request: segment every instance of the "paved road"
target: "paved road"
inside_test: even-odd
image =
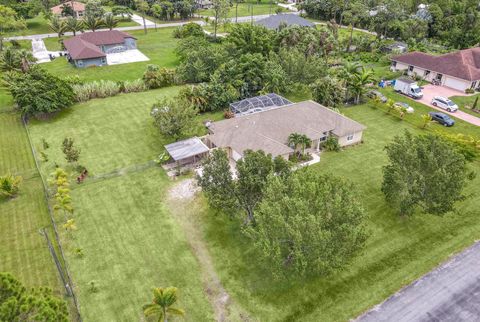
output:
[[[474,245],[397,293],[355,320],[355,322],[379,322],[383,321],[408,322],[469,322],[480,321],[480,242],[476,242]]]
[[[424,104],[432,108],[440,111],[449,115],[457,118],[474,125],[480,126],[480,118],[462,111],[458,109],[456,112],[450,113],[440,108],[436,107],[431,104],[432,99],[436,96],[450,97],[455,96],[467,96],[464,92],[459,91],[442,86],[437,86],[429,84],[422,87],[424,95],[419,101]]]

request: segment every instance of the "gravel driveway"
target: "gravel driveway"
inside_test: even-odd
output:
[[[438,110],[462,120],[477,126],[480,126],[480,118],[469,114],[459,110],[453,113],[450,113],[440,108],[436,107],[431,104],[432,99],[436,96],[450,97],[455,96],[466,96],[466,94],[462,92],[455,90],[442,86],[436,86],[431,84],[423,86],[423,91],[424,95],[422,99],[418,100],[420,102],[434,109]]]
[[[480,242],[476,242],[474,245],[403,289],[355,320],[355,322],[378,322],[382,321],[409,322],[444,322],[448,321],[457,322],[467,322],[480,321]]]

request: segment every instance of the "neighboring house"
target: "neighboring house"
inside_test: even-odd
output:
[[[275,14],[277,15],[272,15],[266,18],[259,20],[255,22],[256,25],[263,26],[268,29],[277,30],[282,26],[292,26],[297,25],[295,26],[310,27],[315,27],[315,24],[295,14]]]
[[[308,136],[312,142],[311,147],[318,152],[320,144],[330,136],[337,137],[340,146],[347,146],[361,142],[365,126],[313,101],[306,101],[277,107],[251,114],[245,114],[232,118],[208,124],[209,134],[203,139],[209,148],[220,148],[225,149],[232,160],[237,161],[242,158],[245,150],[262,150],[273,157],[281,156],[287,159],[294,153],[294,148],[288,145],[288,136],[293,133],[299,133]]]
[[[212,1],[210,0],[196,0],[195,3],[197,8],[200,9],[210,9],[213,5]]]
[[[51,12],[55,15],[61,17],[65,17],[64,13],[63,15],[63,10],[64,6],[70,6],[73,10],[75,18],[79,19],[83,18],[83,17],[85,13],[85,4],[80,2],[74,1],[68,1],[66,2],[51,8]]]
[[[480,89],[480,47],[476,47],[442,55],[436,56],[420,52],[413,52],[402,55],[395,56],[391,58],[391,69],[395,71],[402,70],[406,70],[409,75],[417,75],[427,81],[437,80],[440,84],[453,89],[464,91],[469,88],[474,89]]]
[[[116,53],[132,49],[136,49],[136,38],[127,33],[116,30],[110,30],[108,31],[101,31],[84,33],[68,39],[64,41],[65,48],[68,53],[68,59],[77,67],[81,68],[91,66],[102,66],[107,64],[106,56],[110,53]]]

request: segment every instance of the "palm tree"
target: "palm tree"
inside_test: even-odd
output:
[[[63,34],[64,34],[66,30],[66,26],[65,21],[60,19],[56,16],[53,16],[50,21],[49,23],[49,27],[55,32],[57,33],[59,38],[61,38]]]
[[[32,53],[33,52],[23,49],[17,51],[17,54],[20,60],[21,68],[21,69],[23,73],[27,73],[30,69],[30,65],[34,60],[35,62],[35,58]]]
[[[118,19],[111,13],[109,13],[105,15],[103,19],[103,24],[110,30],[117,27],[118,23]]]
[[[19,58],[15,50],[11,47],[7,47],[6,50],[2,51],[0,57],[0,71],[4,72],[11,71],[19,70],[20,65]]]
[[[172,307],[177,300],[177,288],[173,287],[162,288],[154,288],[153,292],[154,296],[152,303],[147,304],[143,306],[143,310],[146,317],[156,315],[158,316],[158,322],[168,322],[168,316],[173,315],[184,316],[184,311],[180,309]]]
[[[362,67],[358,74],[353,75],[352,80],[351,87],[352,91],[355,95],[354,103],[359,104],[362,97],[365,94],[366,90],[366,85],[372,83],[374,79],[374,75],[372,70],[367,70],[363,67]]]
[[[99,29],[103,26],[103,21],[93,16],[86,16],[84,20],[83,19],[84,26],[91,30],[94,32]]]
[[[296,153],[298,153],[297,149],[300,144],[301,144],[302,140],[302,135],[298,133],[291,133],[288,137],[288,143],[289,145],[294,147],[295,154]]]
[[[74,37],[75,36],[77,32],[83,31],[83,23],[79,20],[74,17],[70,17],[66,19],[66,30],[73,32]]]
[[[432,118],[431,115],[427,114],[423,114],[421,117],[423,122],[422,129],[426,129],[432,122]]]
[[[300,142],[299,142],[302,147],[302,155],[305,155],[305,149],[309,147],[311,145],[311,141],[309,137],[305,135],[300,135]]]

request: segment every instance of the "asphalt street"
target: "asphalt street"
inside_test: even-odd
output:
[[[410,322],[420,321],[425,322],[451,322],[469,322],[480,321],[480,242],[476,242],[474,245],[454,257],[447,262],[401,290],[382,303],[378,305],[355,320],[357,322],[377,322],[381,321]]]

